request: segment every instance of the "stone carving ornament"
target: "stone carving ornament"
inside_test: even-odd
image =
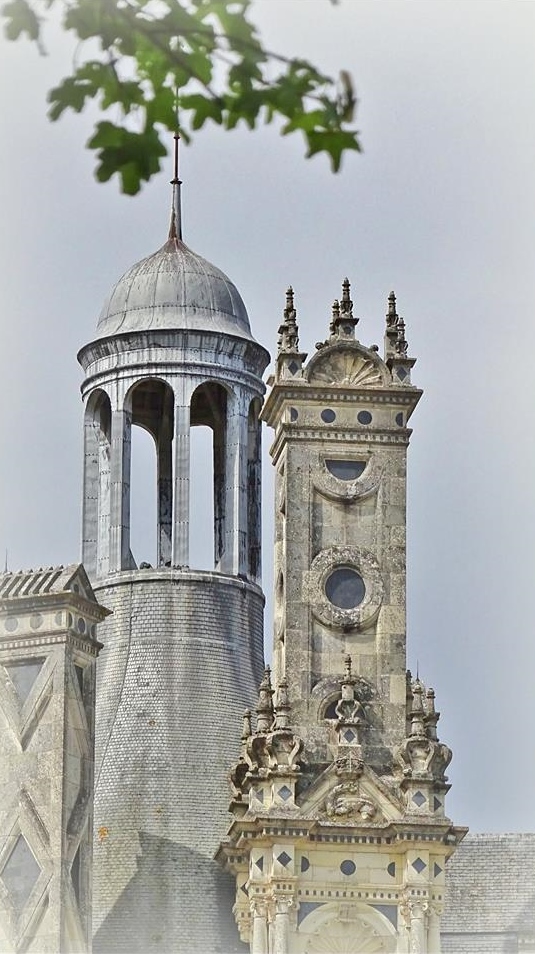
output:
[[[376,807],[369,798],[362,796],[358,781],[348,781],[335,786],[325,801],[325,811],[328,817],[334,820],[339,819],[345,821],[350,818],[353,822],[360,820],[368,821],[373,818],[377,811]]]
[[[394,949],[387,937],[381,937],[376,930],[362,919],[359,918],[348,922],[341,922],[334,919],[328,922],[310,938],[306,948],[306,954],[383,954]]]
[[[324,496],[331,499],[340,499],[351,501],[366,497],[378,491],[383,471],[383,465],[373,453],[369,455],[364,471],[360,476],[352,480],[344,480],[334,476],[328,469],[326,463],[333,455],[323,454],[321,461],[321,468],[314,473],[313,479],[314,487]]]
[[[379,387],[388,382],[388,371],[378,356],[373,357],[358,345],[345,342],[343,346],[338,346],[327,348],[310,361],[308,368],[308,380],[310,384],[314,384],[354,388]]]

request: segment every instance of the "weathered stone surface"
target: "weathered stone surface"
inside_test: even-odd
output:
[[[95,598],[82,566],[72,566],[0,575],[0,838],[0,951],[12,954],[21,951],[55,954],[65,951],[89,952],[91,948],[92,809],[94,756],[95,662],[101,645],[96,638],[96,625],[106,614]]]

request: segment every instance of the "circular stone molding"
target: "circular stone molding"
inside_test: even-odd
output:
[[[320,552],[313,561],[305,580],[305,599],[309,601],[314,615],[320,622],[328,626],[342,629],[361,628],[372,623],[378,615],[384,596],[384,587],[378,564],[374,556],[367,550],[353,546],[334,546]],[[326,594],[326,584],[333,571],[339,568],[349,568],[359,574],[364,584],[365,590],[363,600],[355,608],[343,609],[330,602]]]
[[[360,476],[350,480],[342,479],[333,475],[328,469],[327,460],[351,461],[352,457],[346,457],[342,451],[340,454],[322,454],[320,460],[320,469],[313,474],[314,486],[320,494],[330,499],[342,499],[348,501],[353,501],[377,492],[379,487],[383,471],[383,465],[374,454],[358,456],[358,461],[366,460],[366,465]]]

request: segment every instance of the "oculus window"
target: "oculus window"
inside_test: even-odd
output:
[[[350,567],[337,567],[328,577],[325,584],[325,592],[328,599],[333,605],[341,609],[353,609],[360,605],[364,599],[366,590],[364,582],[359,573],[354,569]]]

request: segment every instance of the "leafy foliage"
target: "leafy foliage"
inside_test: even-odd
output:
[[[209,121],[230,130],[242,122],[252,129],[260,123],[279,120],[283,135],[300,131],[305,138],[308,156],[323,152],[329,155],[334,172],[339,169],[344,150],[361,150],[356,131],[350,128],[356,103],[350,77],[344,71],[336,82],[303,59],[288,59],[265,50],[248,16],[251,0],[11,0],[2,6],[6,36],[13,41],[25,35],[45,53],[44,36],[51,7],[58,7],[64,28],[73,33],[79,44],[74,72],[48,93],[50,118],[55,121],[67,110],[82,111],[89,101],[95,101],[106,119],[98,123],[87,145],[98,153],[97,178],[103,182],[118,173],[124,193],[134,194],[160,169],[160,160],[167,152],[162,140],[167,132],[178,131],[186,142]],[[81,58],[87,48],[92,55]]]

